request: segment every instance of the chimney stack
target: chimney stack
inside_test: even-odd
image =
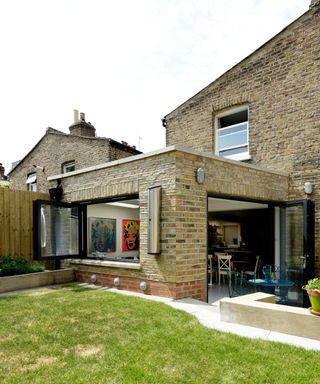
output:
[[[95,137],[95,129],[93,125],[92,127],[92,124],[86,122],[85,119],[85,113],[81,112],[80,113],[80,120],[79,117],[79,112],[78,110],[74,110],[74,124],[69,127],[70,134],[79,136],[88,137]]]
[[[310,10],[312,8],[320,5],[320,0],[311,0],[309,7]]]
[[[5,174],[5,169],[2,164],[1,162],[0,165],[0,180],[4,180],[5,179],[4,172]]]

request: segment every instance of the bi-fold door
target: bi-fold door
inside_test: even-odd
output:
[[[280,278],[295,282],[294,288],[289,289],[289,299],[291,305],[302,306],[309,305],[307,296],[301,288],[310,278],[314,277],[314,204],[311,200],[290,201],[280,205]]]
[[[82,206],[78,204],[72,204],[49,201],[41,201],[39,200],[34,202],[33,211],[34,209],[34,251],[36,259],[49,259],[76,258],[83,257],[84,252],[83,239],[83,222],[84,210]]]

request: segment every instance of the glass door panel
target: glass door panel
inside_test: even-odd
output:
[[[287,301],[289,305],[303,306],[307,304],[306,296],[301,288],[306,282],[312,273],[313,267],[313,206],[312,202],[306,200],[304,201],[289,202],[282,206],[280,212],[280,264],[276,272],[276,277],[282,281],[292,282],[294,285],[288,287],[287,297]]]
[[[81,215],[80,206],[71,204],[43,201],[36,201],[34,207],[34,222],[35,242],[34,240],[36,258],[43,258],[45,259],[56,258],[79,257],[81,251],[80,247],[81,227]]]

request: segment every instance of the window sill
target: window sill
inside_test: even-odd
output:
[[[95,260],[89,259],[91,260],[85,259],[69,259],[67,264],[73,265],[71,264],[84,265],[96,266],[107,267],[117,268],[126,269],[130,269],[137,270],[141,269],[141,265],[140,263],[120,262],[115,261],[99,260]]]
[[[251,160],[251,156],[249,155],[245,156],[242,158],[237,160],[240,161],[244,161]]]
[[[242,161],[251,160],[251,156],[247,153],[243,153],[245,154],[240,154],[227,156],[223,156],[217,155],[220,157],[226,159],[238,161]]]

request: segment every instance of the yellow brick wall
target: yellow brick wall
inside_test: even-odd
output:
[[[163,283],[170,287],[170,295],[177,297],[191,296],[205,300],[206,288],[207,250],[207,193],[224,193],[235,197],[245,192],[247,197],[263,200],[286,200],[288,190],[288,177],[281,174],[261,171],[256,168],[218,159],[213,156],[206,157],[173,149],[169,149],[157,155],[144,156],[137,160],[125,161],[97,170],[63,178],[64,197],[65,201],[84,201],[139,194],[140,204],[140,255],[141,269],[137,271],[128,269],[117,269],[110,267],[83,266],[78,268],[82,275],[86,271],[124,277],[134,279],[146,279],[153,282]],[[149,187],[162,186],[161,199],[161,255],[151,255],[147,253],[147,192]],[[195,172],[200,165],[206,171],[206,181],[203,185],[196,182]]]
[[[130,156],[136,151],[130,148],[126,152],[126,146],[118,145],[111,140],[92,137],[82,137],[74,135],[51,133],[47,133],[40,142],[18,167],[10,174],[11,185],[13,189],[27,190],[26,180],[28,174],[37,172],[37,184],[38,192],[48,192],[48,187],[47,178],[48,176],[62,173],[62,164],[70,161],[74,161],[76,170],[86,167],[95,165]],[[45,168],[44,172],[33,167],[34,164]]]

